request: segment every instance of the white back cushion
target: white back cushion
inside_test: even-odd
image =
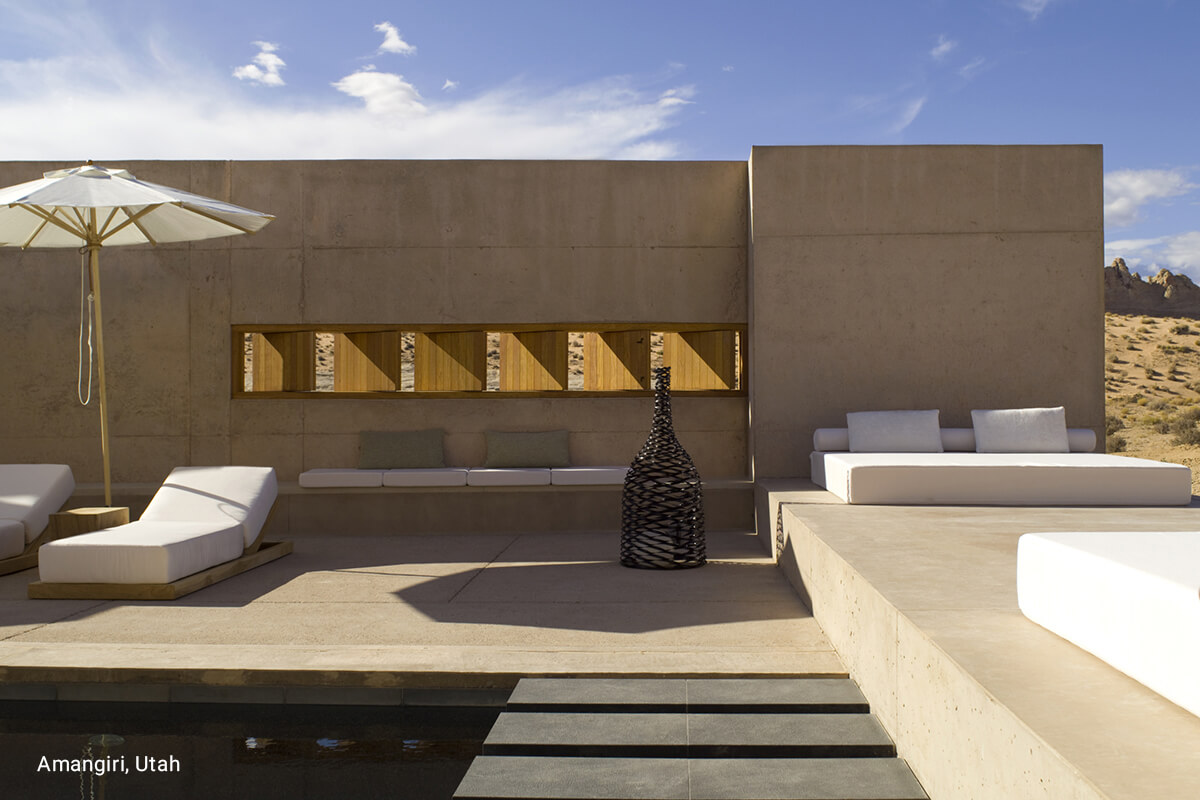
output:
[[[242,524],[245,545],[250,546],[258,536],[277,497],[277,482],[274,469],[269,467],[220,466],[216,467],[180,467],[173,470],[139,519],[149,521],[196,522],[226,523],[231,520]]]
[[[24,526],[25,541],[30,542],[47,527],[50,514],[58,511],[74,492],[75,483],[69,466],[58,464],[0,464],[0,517],[20,521]]]
[[[982,453],[1061,453],[1070,452],[1064,407],[990,410],[972,410],[972,420],[975,433],[976,451]]]
[[[850,452],[943,452],[939,418],[939,410],[859,412],[846,413]]]

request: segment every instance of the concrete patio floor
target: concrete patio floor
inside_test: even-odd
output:
[[[404,702],[405,694],[430,688],[510,690],[520,676],[615,675],[643,676],[794,675],[845,676],[844,667],[825,635],[752,533],[709,532],[709,565],[694,570],[652,571],[621,568],[616,562],[620,534],[608,533],[293,537],[294,554],[172,602],[28,600],[25,586],[36,578],[36,569],[0,578],[0,699],[235,700],[270,702]]]

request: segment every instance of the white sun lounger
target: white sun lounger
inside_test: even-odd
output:
[[[74,491],[75,482],[69,466],[57,464],[0,464],[0,575],[27,569],[36,565],[38,549],[47,539],[49,516],[63,506]]]
[[[168,477],[138,521],[45,544],[40,550],[39,581],[29,585],[30,598],[146,599],[174,599],[292,552],[291,542],[262,544],[264,528],[277,496],[277,480],[272,467],[178,467]]]

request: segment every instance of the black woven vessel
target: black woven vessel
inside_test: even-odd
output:
[[[633,461],[624,481],[622,497],[622,526],[620,562],[623,566],[648,569],[678,569],[702,566],[706,561],[701,479],[691,459],[677,439],[673,429],[670,401],[670,367],[655,369],[656,381],[655,408],[651,431],[647,441]]]

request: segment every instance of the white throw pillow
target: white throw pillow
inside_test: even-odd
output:
[[[1070,451],[1064,407],[991,410],[972,410],[972,421],[975,433],[976,452],[985,453],[1065,453]]]
[[[850,452],[943,452],[938,409],[930,410],[883,411],[877,412],[852,412],[846,414]]]

